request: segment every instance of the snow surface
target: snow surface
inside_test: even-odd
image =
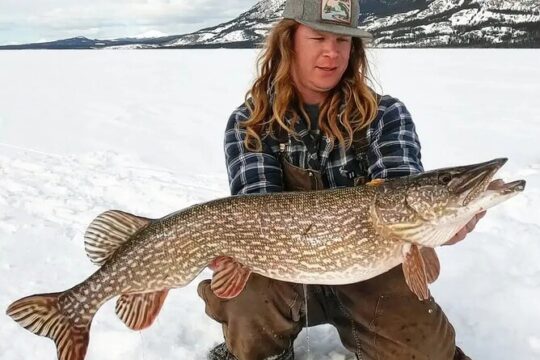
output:
[[[253,79],[256,50],[202,50],[148,51],[20,51],[0,52],[0,204],[0,309],[5,309],[14,300],[30,294],[65,290],[86,278],[95,270],[83,251],[83,234],[90,221],[103,210],[118,209],[149,217],[160,217],[187,206],[229,195],[222,149],[223,131],[230,112],[243,101],[244,92]],[[540,119],[538,50],[394,50],[371,50],[377,89],[403,99],[414,117],[423,147],[425,169],[478,162],[500,157],[510,158],[500,174],[505,180],[527,179],[526,191],[489,212],[463,243],[438,250],[442,265],[442,274],[431,290],[457,329],[457,342],[474,359],[540,359],[540,209]],[[87,360],[146,359],[204,359],[209,348],[222,341],[221,326],[204,315],[204,307],[195,290],[198,280],[210,276],[208,270],[185,288],[172,291],[155,325],[142,333],[129,330],[114,315],[114,301],[109,302],[98,312],[92,326]],[[52,341],[32,335],[2,313],[0,317],[0,356],[1,360],[57,359]],[[320,326],[303,332],[295,343],[298,359],[351,359],[331,326]]]

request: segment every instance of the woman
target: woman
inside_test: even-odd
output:
[[[367,85],[367,61],[363,43],[370,35],[356,27],[359,11],[358,1],[342,0],[287,0],[283,18],[272,30],[259,62],[261,73],[246,97],[246,102],[233,113],[228,123],[225,138],[225,150],[232,195],[284,191],[309,190],[359,185],[373,179],[405,176],[423,171],[419,143],[413,122],[403,103],[393,97],[376,95]],[[363,282],[341,286],[307,286],[307,304],[310,326],[327,323],[335,326],[344,345],[360,359],[469,359],[456,347],[454,329],[434,299],[419,301],[406,285],[401,265],[383,274]],[[306,323],[305,293],[302,285],[282,282],[252,274],[243,292],[236,298],[225,301],[218,298],[210,291],[209,280],[199,284],[198,294],[205,300],[207,314],[222,324],[226,342],[210,352],[209,359],[257,360],[262,359],[293,359],[293,341]],[[448,243],[454,243],[464,238],[479,219],[475,218]]]

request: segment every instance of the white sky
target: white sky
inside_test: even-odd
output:
[[[232,19],[255,4],[259,0],[66,0],[0,0],[0,45],[55,40],[79,36],[85,36],[89,38],[108,39],[121,37],[136,36],[150,31],[173,35],[191,32]]]

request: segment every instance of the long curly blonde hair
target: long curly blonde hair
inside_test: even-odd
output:
[[[246,129],[245,146],[252,151],[262,151],[261,137],[270,135],[275,136],[276,132],[284,130],[296,136],[294,127],[300,118],[299,110],[309,124],[309,119],[294,85],[290,69],[294,59],[294,34],[299,25],[295,20],[283,19],[275,25],[268,36],[266,44],[257,61],[258,76],[250,90],[246,93],[245,102],[251,113],[250,118],[240,124]],[[340,145],[348,149],[352,144],[355,133],[370,124],[376,117],[378,106],[376,95],[367,84],[369,71],[364,42],[359,38],[353,38],[348,66],[340,82],[320,106],[319,123],[320,132],[332,141],[338,141]],[[291,122],[287,123],[287,117]]]

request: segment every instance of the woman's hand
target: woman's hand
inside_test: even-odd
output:
[[[442,245],[453,245],[465,239],[466,235],[474,229],[477,223],[481,218],[485,216],[486,212],[487,211],[484,211],[477,214],[460,230],[448,241]]]

